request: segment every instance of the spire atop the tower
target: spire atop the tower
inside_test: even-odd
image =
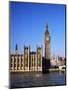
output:
[[[45,33],[45,34],[49,34],[48,28],[48,24],[46,24]]]
[[[46,30],[48,30],[48,24],[46,24]]]
[[[16,44],[15,50],[18,50],[18,45]]]

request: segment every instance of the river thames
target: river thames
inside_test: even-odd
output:
[[[61,85],[66,85],[66,73],[65,72],[61,72],[60,70],[60,72],[56,71],[57,72],[51,72],[43,74],[41,73],[12,73],[10,77],[10,84],[11,88],[21,88],[34,87],[41,87],[44,86],[42,87],[49,86],[54,86],[58,85],[56,86]]]

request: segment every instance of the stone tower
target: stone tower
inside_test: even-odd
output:
[[[45,59],[50,60],[50,35],[48,29],[48,24],[46,25],[45,38],[45,42],[44,40],[45,48],[45,56],[44,54],[45,58]]]

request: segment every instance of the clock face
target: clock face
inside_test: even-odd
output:
[[[46,41],[49,41],[49,37],[46,37]]]

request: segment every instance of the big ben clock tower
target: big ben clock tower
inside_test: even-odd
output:
[[[46,25],[45,38],[45,42],[44,40],[45,46],[45,59],[50,60],[50,35],[48,29],[48,25]]]

